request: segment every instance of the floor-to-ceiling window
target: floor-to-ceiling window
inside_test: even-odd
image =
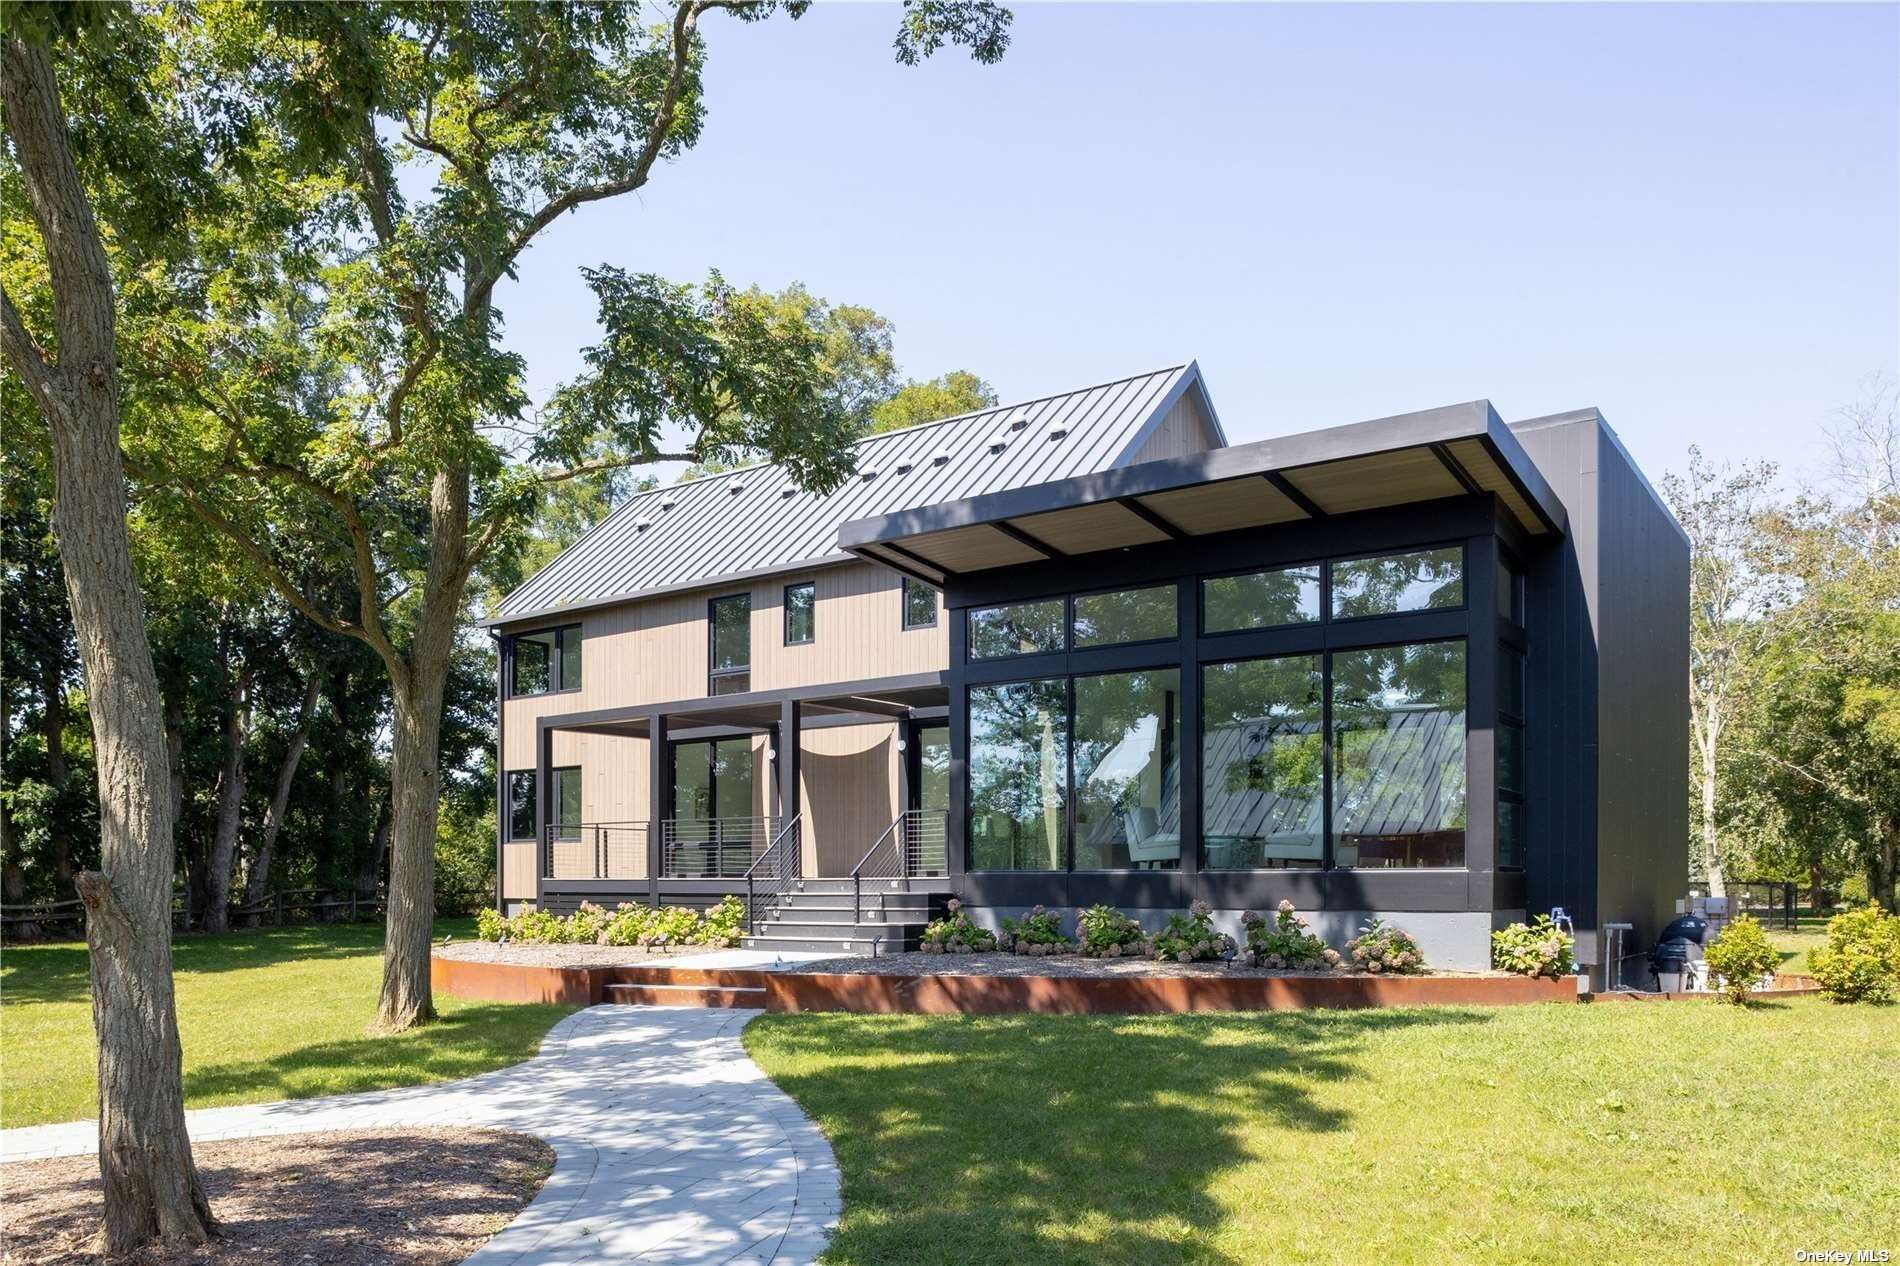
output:
[[[1358,868],[1462,867],[1466,820],[1466,646],[1461,640],[1335,652],[1332,657],[1332,837],[1335,866]]]
[[[1299,655],[1204,665],[1202,672],[1202,868],[1212,870],[1317,867],[1324,863],[1325,819],[1324,661],[1320,655]]]
[[[1057,870],[1066,865],[1068,748],[1067,681],[1061,677],[970,688],[969,695],[969,823],[971,868],[981,870]]]
[[[750,736],[677,743],[674,749],[674,817],[685,821],[715,818],[749,818],[756,814],[754,741]]]
[[[1180,863],[1179,672],[1171,668],[1077,677],[1074,683],[1073,737],[1075,837],[1073,865],[1075,869],[1175,869]],[[1173,594],[1168,591],[1168,626],[1173,625]]]

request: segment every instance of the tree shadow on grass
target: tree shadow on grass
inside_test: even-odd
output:
[[[820,1122],[838,1154],[847,1210],[828,1257],[839,1262],[1239,1262],[1211,1244],[1226,1212],[1209,1191],[1220,1173],[1242,1161],[1243,1134],[1262,1125],[1300,1135],[1348,1129],[1351,1116],[1316,1093],[1323,1084],[1375,1076],[1364,1051],[1373,1035],[1415,1027],[1489,1023],[1486,1011],[1437,1009],[1146,1017],[974,1017],[768,1016],[749,1027],[748,1044],[777,1082]]]
[[[295,1099],[457,1079],[527,1060],[535,1054],[546,1031],[572,1008],[540,1004],[484,1004],[460,1008],[424,1026],[400,1034],[384,1036],[364,1035],[315,1043],[261,1058],[188,1066],[183,1078],[187,1101]]]

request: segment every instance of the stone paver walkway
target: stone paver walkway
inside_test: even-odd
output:
[[[533,1134],[555,1150],[556,1168],[537,1197],[511,1224],[466,1261],[473,1266],[576,1266],[580,1263],[787,1265],[812,1261],[822,1251],[841,1206],[833,1153],[819,1131],[745,1054],[738,1032],[758,1011],[602,1005],[576,1013],[554,1026],[534,1060],[458,1082],[336,1097],[190,1111],[187,1118],[193,1140],[356,1128],[445,1125],[491,1126]],[[90,1121],[0,1131],[0,1162],[95,1150],[97,1126]]]

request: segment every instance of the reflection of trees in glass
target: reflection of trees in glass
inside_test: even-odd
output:
[[[1135,862],[1171,866],[1179,863],[1178,670],[1168,669],[1077,678],[1075,682],[1074,759],[1077,869],[1119,868]]]
[[[715,600],[711,603],[712,635],[712,668],[717,671],[749,666],[749,648],[750,596],[741,594]]]
[[[1064,647],[1065,602],[1059,598],[973,610],[968,616],[969,654],[973,660],[1043,652],[1060,652]]]
[[[1339,864],[1462,865],[1462,832],[1466,819],[1465,651],[1462,640],[1336,653],[1333,658],[1333,712],[1334,746],[1333,824]]]
[[[1319,617],[1319,565],[1310,565],[1207,580],[1204,585],[1205,628],[1212,633],[1317,621]]]
[[[1323,818],[1322,670],[1318,656],[1297,656],[1207,666],[1203,676],[1203,836],[1211,842],[1203,863],[1211,869],[1246,868],[1272,861],[1318,861]]]
[[[1176,588],[1169,585],[1141,589],[1077,596],[1074,602],[1074,643],[1078,648],[1175,637],[1177,630]]]
[[[1066,682],[1060,678],[971,688],[969,692],[970,724],[969,754],[971,863],[972,869],[1058,869],[1063,865],[1062,848],[1066,828],[1064,797],[1068,759]]]
[[[1447,548],[1332,563],[1332,610],[1334,617],[1354,617],[1416,610],[1454,608],[1464,604],[1463,548]]]

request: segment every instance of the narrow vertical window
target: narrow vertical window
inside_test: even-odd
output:
[[[803,582],[787,586],[783,596],[784,644],[788,646],[811,644],[815,639],[815,582]]]
[[[939,593],[935,588],[907,576],[902,579],[902,628],[906,630],[934,627],[938,620]]]
[[[710,666],[708,693],[714,695],[740,693],[749,691],[750,633],[750,617],[751,599],[749,594],[737,594],[711,600],[708,609]]]
[[[534,770],[509,771],[507,778],[508,798],[507,817],[510,840],[531,840],[535,838],[535,789],[536,775]]]

